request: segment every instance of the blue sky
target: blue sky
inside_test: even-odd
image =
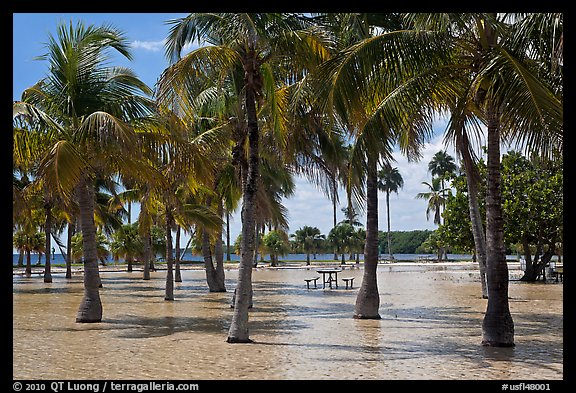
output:
[[[47,74],[48,62],[33,59],[45,53],[44,43],[48,42],[48,34],[55,34],[57,23],[82,20],[86,25],[112,24],[123,31],[131,43],[133,59],[131,62],[119,58],[112,60],[112,64],[131,67],[142,80],[152,87],[168,63],[164,53],[163,41],[168,35],[169,27],[165,22],[171,19],[179,18],[188,15],[184,13],[59,13],[13,13],[13,100],[19,100],[23,90],[31,86]],[[436,134],[423,151],[423,156],[419,163],[409,163],[399,152],[395,153],[396,165],[404,180],[404,187],[396,194],[391,195],[391,230],[435,229],[433,222],[426,219],[426,201],[415,199],[416,193],[428,191],[422,182],[430,182],[431,176],[427,169],[428,162],[437,151],[443,150],[442,133],[446,123],[440,118],[434,127]],[[297,179],[296,194],[283,202],[289,211],[290,233],[305,225],[316,226],[326,235],[333,226],[331,202],[313,186],[304,179]],[[385,194],[379,193],[379,229],[386,231],[386,215]],[[240,233],[241,227],[239,212],[233,218],[231,225],[232,240]],[[341,191],[341,204],[338,208],[338,222],[344,218],[340,210],[345,204],[346,198]],[[457,159],[453,149],[449,148],[447,152]]]

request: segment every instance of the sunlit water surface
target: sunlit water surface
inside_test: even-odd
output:
[[[515,326],[515,348],[489,348],[481,346],[481,326],[487,302],[481,298],[478,271],[398,269],[379,266],[380,320],[358,320],[352,318],[358,288],[362,279],[363,269],[344,270],[339,277],[355,276],[354,289],[345,290],[342,284],[336,289],[306,289],[304,278],[318,276],[313,270],[291,269],[258,269],[253,271],[254,307],[250,312],[250,336],[255,342],[251,344],[227,344],[226,339],[233,311],[230,303],[237,276],[237,270],[226,271],[227,293],[209,293],[202,270],[182,271],[183,283],[176,283],[175,302],[164,301],[165,271],[153,272],[151,281],[143,281],[140,273],[103,272],[101,294],[103,306],[103,322],[94,324],[80,324],[74,322],[82,293],[82,275],[76,275],[71,282],[56,273],[51,284],[44,284],[41,277],[13,277],[13,379],[378,379],[393,380],[436,379],[563,379],[563,283],[531,284],[511,281],[509,289],[510,307]]]

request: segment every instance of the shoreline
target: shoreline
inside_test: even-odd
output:
[[[364,265],[363,260],[358,264],[351,262],[341,266],[340,261],[327,262],[329,261],[314,262],[307,266],[304,261],[288,261],[280,261],[277,266],[271,266],[269,262],[259,262],[254,270],[283,270],[287,269],[306,270],[313,270],[318,268],[337,267],[343,270],[348,270],[363,269]],[[385,261],[379,261],[378,267],[388,267],[390,270],[394,267],[441,268],[444,270],[451,267],[455,270],[479,270],[478,262],[468,261],[444,261],[440,262],[432,261],[397,261],[393,262]],[[119,263],[117,264],[109,264],[105,266],[99,265],[99,272],[128,272],[126,263]],[[180,270],[205,270],[204,262],[183,261],[180,265]],[[66,267],[61,265],[51,265],[51,274],[58,274],[66,272]],[[238,270],[239,262],[224,262],[224,267],[225,271]],[[31,275],[43,275],[45,267],[44,265],[37,266],[33,265]],[[507,261],[508,269],[513,271],[520,270],[520,263],[516,261]],[[13,267],[13,275],[25,276],[25,267]],[[155,262],[155,271],[166,271],[166,263]],[[84,272],[83,266],[78,265],[72,267],[72,274],[79,274]],[[143,272],[143,267],[140,263],[132,266],[132,272]]]

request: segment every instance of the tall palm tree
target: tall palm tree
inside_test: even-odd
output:
[[[431,132],[431,127],[415,127],[430,123],[431,111],[421,100],[427,97],[421,86],[418,92],[398,89],[399,85],[441,61],[440,50],[444,45],[440,37],[408,31],[403,28],[401,21],[395,14],[380,15],[372,14],[345,14],[335,16],[343,21],[341,32],[348,47],[343,47],[341,51],[319,67],[310,84],[317,96],[316,102],[326,113],[333,114],[341,126],[348,131],[354,143],[351,155],[351,171],[359,172],[357,177],[366,181],[366,238],[363,281],[358,293],[354,317],[359,318],[380,318],[378,311],[379,301],[376,272],[378,260],[377,177],[377,165],[380,160],[388,161],[392,159],[392,150],[395,142],[399,142],[401,149],[411,159],[418,158],[423,141]],[[417,79],[410,87],[421,82]]]
[[[93,27],[79,22],[75,26],[71,23],[58,25],[56,37],[50,35],[46,54],[40,58],[49,61],[50,67],[48,76],[23,93],[23,103],[15,103],[15,114],[33,116],[45,120],[51,130],[58,130],[59,138],[44,157],[39,168],[38,176],[43,178],[47,185],[69,200],[75,187],[78,197],[84,252],[84,295],[77,314],[76,322],[100,322],[102,317],[102,306],[98,289],[100,283],[96,249],[96,230],[94,222],[94,179],[97,173],[110,174],[120,167],[135,174],[146,172],[146,165],[138,157],[137,136],[128,122],[149,112],[152,102],[144,97],[152,91],[128,69],[107,66],[107,52],[113,50],[130,59],[127,40],[121,32],[111,26]]]
[[[445,202],[446,195],[444,194],[447,190],[445,186],[445,179],[452,175],[456,173],[457,167],[452,156],[441,150],[440,152],[435,153],[431,160],[428,164],[428,169],[431,173],[433,177],[436,176],[440,179],[441,189],[445,191],[442,196]],[[442,256],[440,258],[447,258],[446,250],[442,247],[440,251]],[[444,207],[444,202],[439,206],[440,210]],[[437,225],[441,225],[441,222]],[[440,216],[441,218],[441,211]]]
[[[397,167],[392,168],[388,162],[378,173],[378,189],[386,193],[387,224],[387,236],[388,250],[390,259],[394,259],[391,247],[390,228],[390,210],[389,197],[392,192],[398,193],[398,189],[403,187],[404,183],[403,179]]]
[[[465,91],[470,100],[461,100],[460,110],[469,108],[487,127],[488,184],[486,218],[486,276],[488,291],[488,304],[483,323],[483,344],[491,346],[514,346],[514,326],[508,303],[508,271],[504,248],[501,193],[500,188],[500,143],[504,140],[513,141],[529,150],[536,150],[548,154],[562,145],[562,56],[562,15],[552,13],[524,14],[468,13],[464,14],[417,14],[411,17],[417,28],[447,32],[446,41],[454,54],[453,61],[436,74],[445,76],[437,80],[446,85],[450,85],[453,92],[461,93]],[[446,89],[446,97],[454,97]],[[448,99],[457,102],[457,97]],[[449,109],[455,109],[453,103]]]
[[[194,41],[206,41],[213,45],[197,49],[189,53],[177,62],[168,72],[173,77],[180,76],[182,81],[191,80],[202,70],[209,68],[221,70],[220,76],[230,74],[230,70],[239,70],[243,76],[241,88],[244,98],[243,103],[246,122],[246,134],[248,154],[247,165],[243,174],[243,181],[242,234],[241,259],[239,269],[233,318],[228,335],[227,341],[231,343],[252,341],[249,336],[248,323],[249,300],[252,292],[252,260],[255,247],[255,212],[260,160],[258,112],[258,106],[264,96],[273,94],[278,85],[271,67],[279,61],[285,66],[294,61],[315,63],[323,53],[311,31],[303,30],[305,26],[300,18],[290,15],[272,13],[260,14],[232,13],[219,14],[191,14],[187,17],[173,21],[167,43],[167,54],[173,60],[177,60],[184,45]]]

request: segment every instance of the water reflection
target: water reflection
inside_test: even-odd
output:
[[[313,271],[293,269],[279,270],[258,269],[253,272],[254,288],[254,307],[250,315],[250,333],[256,343],[231,345],[225,342],[233,311],[229,306],[237,275],[235,270],[226,271],[227,293],[209,293],[202,271],[182,271],[183,282],[175,284],[175,302],[163,301],[165,272],[153,272],[151,281],[143,281],[140,273],[102,273],[103,322],[96,324],[76,324],[75,316],[82,294],[82,278],[77,276],[70,282],[55,274],[53,284],[44,284],[41,278],[14,277],[13,305],[13,378],[21,379],[324,379],[562,379],[563,349],[563,284],[534,285],[510,282],[510,306],[516,329],[516,348],[489,348],[481,346],[481,325],[486,305],[481,295],[477,272],[444,270],[394,271],[387,268],[379,270],[380,320],[358,320],[352,318],[358,289],[306,289],[304,279],[314,275]],[[360,286],[362,273],[360,269],[347,271]]]

